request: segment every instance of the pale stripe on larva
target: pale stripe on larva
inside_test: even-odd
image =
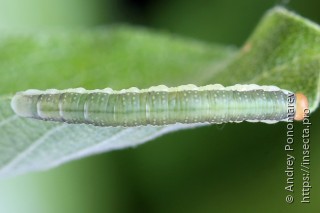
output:
[[[44,91],[34,90],[29,90],[17,93],[12,99],[11,106],[15,113],[23,117],[28,117],[37,119],[71,123],[81,123],[90,124],[98,126],[126,126],[155,125],[162,125],[178,123],[215,123],[238,122],[246,121],[257,122],[274,123],[280,121],[286,121],[288,117],[288,102],[291,102],[294,108],[293,114],[296,120],[301,120],[301,115],[303,112],[303,107],[307,107],[307,101],[304,95],[300,94],[298,95],[274,86],[240,85],[225,87],[218,84],[199,87],[192,85],[187,85],[169,88],[163,85],[140,90],[136,88],[132,88],[119,91],[114,91],[109,88],[101,90],[86,90],[82,88],[62,90],[57,90],[53,89]]]

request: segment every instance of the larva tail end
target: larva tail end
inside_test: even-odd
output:
[[[300,93],[296,93],[296,110],[294,120],[300,121],[304,119],[305,109],[308,109],[309,105],[308,107],[308,102],[307,98],[304,94]]]
[[[11,107],[14,112],[19,116],[24,117],[33,117],[33,116],[31,108],[32,103],[29,97],[26,96],[21,94],[22,93],[18,93],[12,98],[11,103]]]

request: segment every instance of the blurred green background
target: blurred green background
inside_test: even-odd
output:
[[[241,124],[228,124],[221,126],[211,126],[172,133],[132,149],[121,150],[95,156],[72,162],[49,171],[30,174],[0,181],[0,212],[44,212],[48,213],[59,212],[188,212],[315,212],[320,209],[320,192],[319,188],[320,172],[317,159],[320,153],[319,141],[320,113],[316,112],[312,115],[311,142],[311,182],[313,187],[311,191],[311,204],[304,205],[300,204],[301,194],[301,176],[298,160],[295,169],[295,203],[288,205],[285,201],[285,160],[286,124],[282,123],[274,125],[245,123]],[[250,0],[237,1],[173,0],[156,1],[146,0],[94,0],[90,1],[80,0],[49,0],[45,1],[35,0],[0,0],[0,28],[8,30],[22,29],[37,30],[56,28],[68,28],[91,27],[121,23],[143,26],[204,41],[232,45],[240,47],[252,31],[265,11],[276,5],[284,5],[302,15],[320,23],[319,1],[313,0],[274,1]],[[295,130],[297,141],[295,145],[295,158],[301,159],[302,145],[299,141],[302,129],[301,123],[296,123]]]

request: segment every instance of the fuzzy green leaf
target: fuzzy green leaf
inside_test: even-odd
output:
[[[13,113],[10,107],[10,97],[17,91],[33,88],[41,89],[54,88],[59,89],[81,87],[89,89],[109,87],[119,89],[135,86],[142,88],[160,84],[171,86],[191,83],[199,85],[218,83],[229,85],[240,83],[253,83],[267,85],[275,85],[281,88],[306,94],[314,111],[319,103],[319,74],[320,66],[318,57],[320,34],[318,26],[305,19],[282,8],[276,7],[268,12],[242,49],[237,52],[232,48],[207,44],[160,33],[154,33],[144,30],[125,27],[73,32],[37,34],[21,33],[17,34],[3,33],[0,37],[0,90],[2,94],[0,102],[0,176],[10,176],[32,171],[47,169],[65,162],[93,154],[137,145],[171,131],[198,126],[196,125],[173,125],[161,127],[150,126],[129,128],[97,127],[86,125],[70,125],[20,118]]]

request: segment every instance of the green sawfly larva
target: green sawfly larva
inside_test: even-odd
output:
[[[43,91],[37,90],[29,90],[17,93],[12,99],[11,106],[15,113],[19,116],[44,120],[71,123],[79,123],[90,124],[98,126],[128,126],[155,125],[164,125],[178,123],[214,123],[241,122],[243,121],[273,123],[288,120],[288,107],[289,101],[292,105],[294,110],[292,114],[295,120],[303,120],[303,110],[308,107],[307,97],[300,93],[295,94],[289,91],[280,89],[274,86],[260,86],[252,84],[248,85],[237,85],[225,87],[219,84],[215,84],[199,87],[192,85],[187,85],[176,87],[169,87],[162,85],[140,90],[135,87],[118,91],[108,88],[100,90],[86,90],[82,88],[60,90],[52,89]]]

